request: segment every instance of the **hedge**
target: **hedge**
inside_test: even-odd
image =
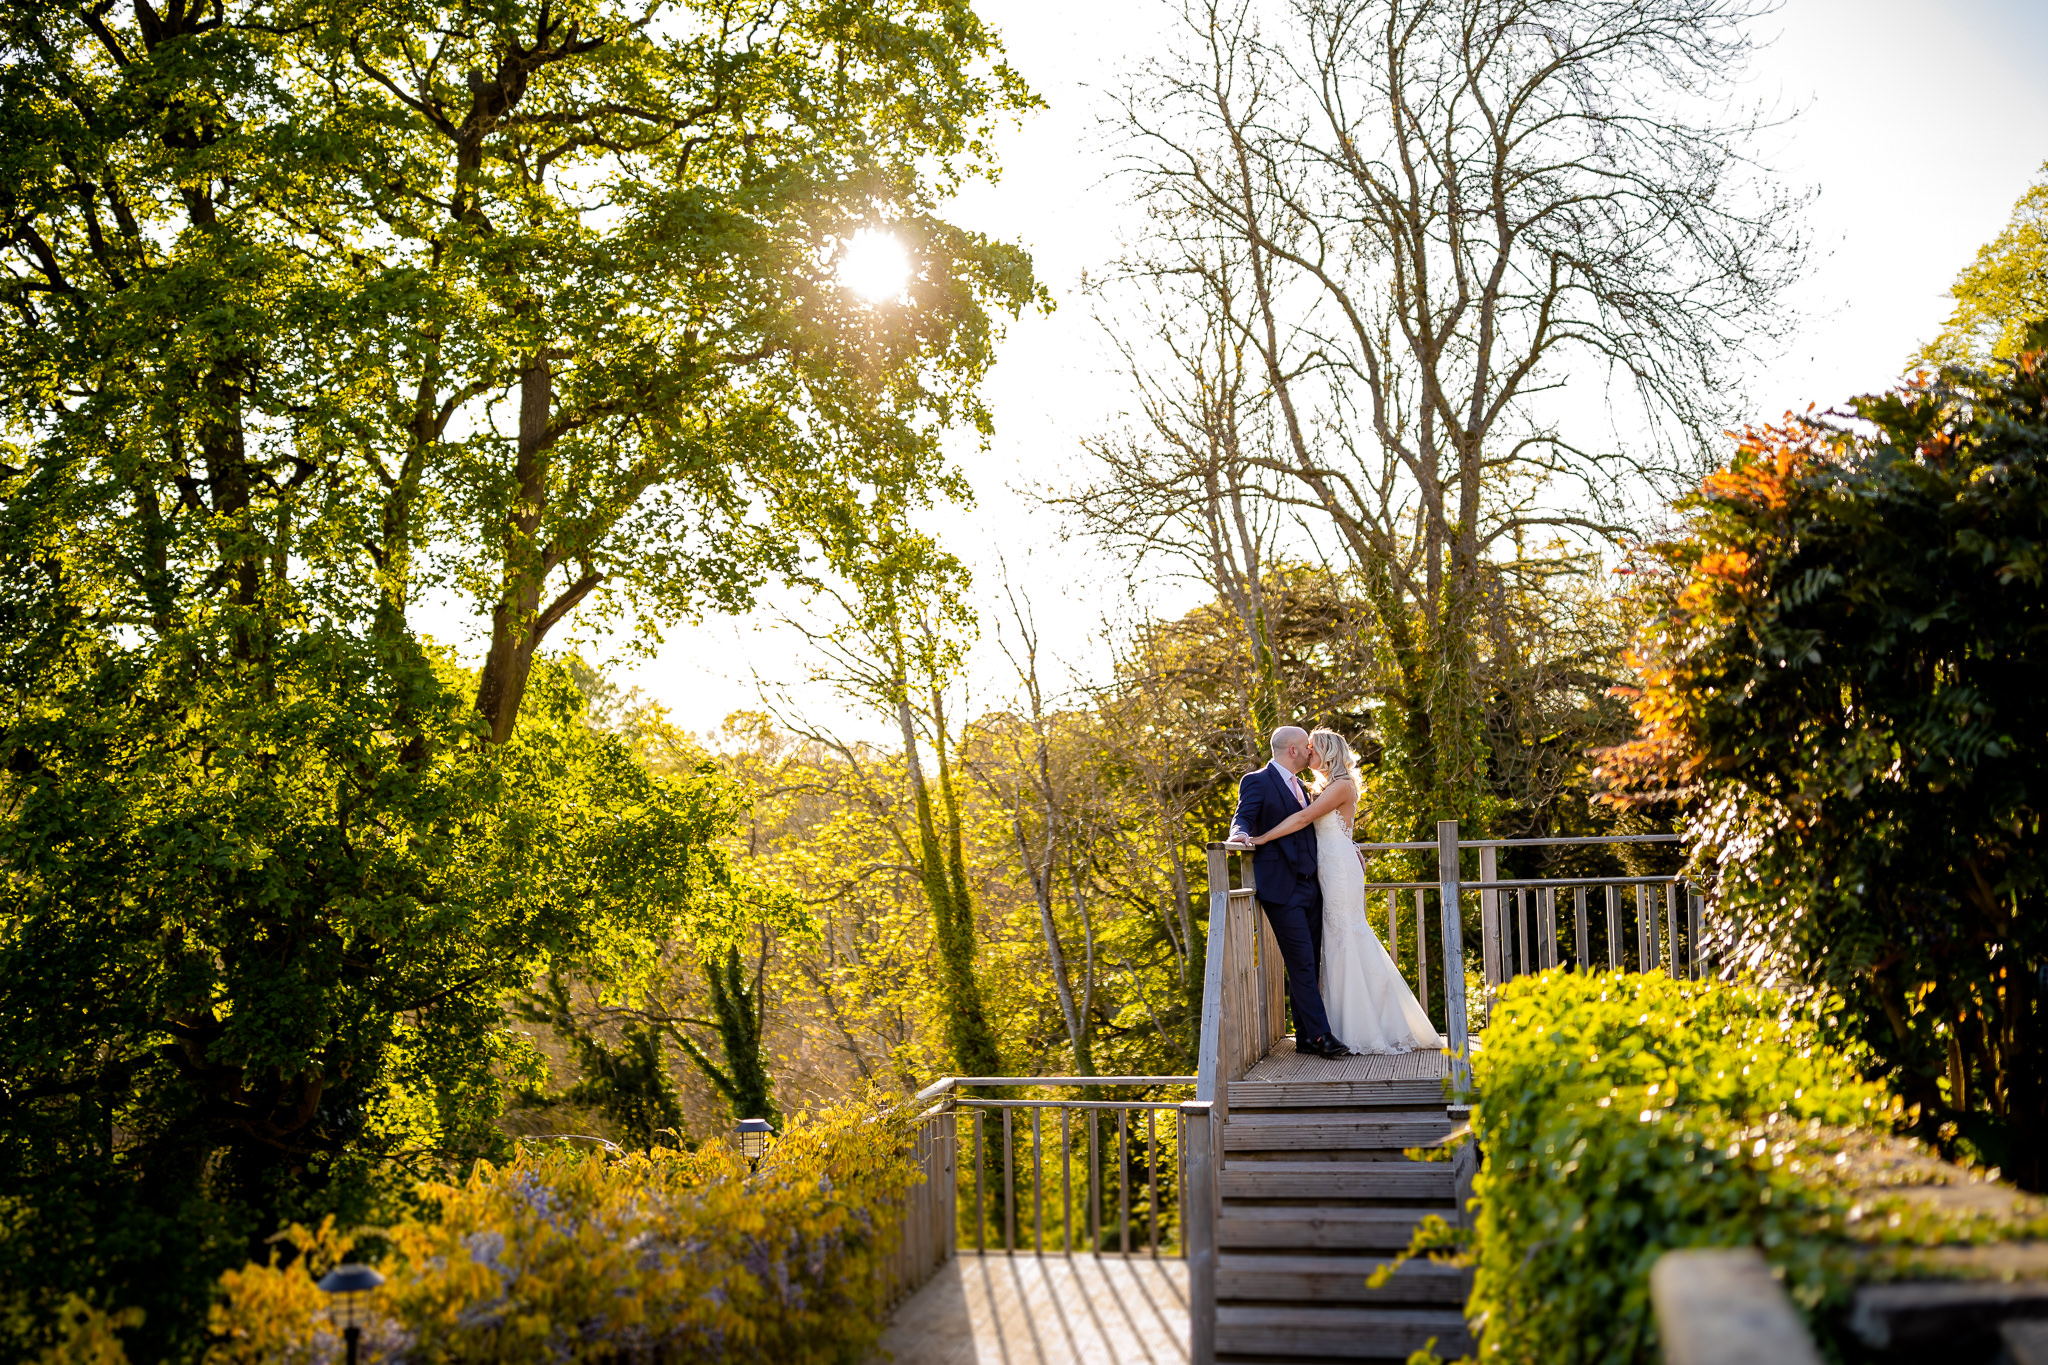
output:
[[[1660,1358],[1648,1293],[1649,1269],[1664,1251],[1678,1247],[1755,1244],[1781,1275],[1796,1305],[1825,1333],[1856,1281],[1908,1273],[1913,1248],[2041,1232],[1987,1212],[1871,1194],[1872,1172],[1901,1150],[1889,1134],[1897,1102],[1816,1040],[1816,1029],[1771,991],[1638,974],[1553,972],[1511,983],[1503,990],[1474,1065],[1474,1135],[1484,1159],[1473,1190],[1479,1205],[1469,1254],[1477,1265],[1471,1312],[1483,1362],[1654,1362]]]

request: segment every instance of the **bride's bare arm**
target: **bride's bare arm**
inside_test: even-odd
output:
[[[1257,845],[1304,829],[1321,815],[1338,807],[1353,797],[1354,789],[1349,776],[1330,782],[1325,788],[1308,806],[1290,816],[1272,829],[1251,841]]]

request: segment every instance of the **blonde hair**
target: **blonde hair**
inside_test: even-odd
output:
[[[1340,778],[1350,777],[1356,786],[1354,771],[1358,759],[1346,740],[1334,731],[1324,728],[1319,728],[1311,733],[1310,740],[1315,759],[1315,766],[1320,772],[1317,790]]]

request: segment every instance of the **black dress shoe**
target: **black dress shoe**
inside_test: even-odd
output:
[[[1332,1037],[1326,1035],[1309,1042],[1305,1049],[1297,1048],[1326,1059],[1335,1059],[1350,1055],[1349,1049]]]

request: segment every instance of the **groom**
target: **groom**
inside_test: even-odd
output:
[[[1348,1051],[1332,1036],[1318,986],[1318,965],[1322,940],[1322,902],[1315,830],[1307,828],[1257,846],[1254,856],[1256,893],[1282,952],[1295,1021],[1297,1052],[1332,1058],[1348,1055]],[[1308,766],[1313,754],[1309,735],[1299,727],[1284,726],[1270,737],[1271,763],[1243,777],[1231,832],[1232,842],[1246,842],[1269,831],[1309,803],[1296,774]]]

